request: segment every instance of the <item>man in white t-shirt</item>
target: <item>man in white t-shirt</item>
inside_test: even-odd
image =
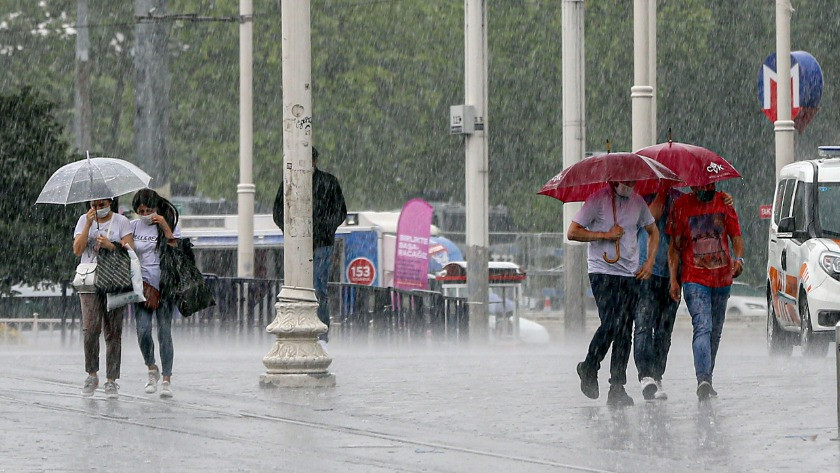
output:
[[[632,325],[638,299],[639,281],[651,277],[659,236],[655,221],[644,199],[633,191],[635,181],[624,182],[610,182],[608,186],[590,196],[573,219],[567,234],[568,240],[588,242],[588,272],[601,323],[592,338],[585,361],[578,364],[577,371],[581,379],[581,391],[588,397],[596,400],[599,396],[597,375],[602,360],[612,345],[610,387],[607,404],[613,406],[632,406],[633,401],[624,388],[632,341]],[[637,235],[639,228],[644,228],[649,236],[648,252],[649,258],[640,269]]]

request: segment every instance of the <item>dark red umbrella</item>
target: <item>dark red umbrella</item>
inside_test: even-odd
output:
[[[680,180],[671,170],[659,163],[649,158],[633,153],[607,153],[586,158],[564,170],[559,174],[553,177],[538,193],[559,199],[564,202],[585,201],[590,195],[607,186],[609,182],[635,181],[637,187],[641,184],[649,185],[655,188],[660,185],[660,180],[668,180],[675,181]],[[618,261],[620,257],[620,243],[616,239],[616,254],[615,258],[609,258],[605,252],[603,256],[605,261],[612,264]],[[616,222],[615,200],[613,201],[613,218]]]
[[[680,181],[679,177],[665,166],[651,159],[638,154],[626,153],[610,153],[588,157],[564,170],[546,183],[537,194],[550,196],[565,202],[572,202],[583,201],[597,191],[607,186],[607,182],[630,181],[636,181],[636,186],[643,185],[648,185],[656,188],[661,180]]]
[[[638,150],[636,153],[653,159],[667,167],[679,176],[679,182],[673,184],[676,186],[702,186],[718,181],[741,177],[740,173],[727,161],[717,154],[705,148],[693,145],[669,141]],[[655,183],[650,184],[636,185],[636,192],[642,195],[654,192],[658,189]]]

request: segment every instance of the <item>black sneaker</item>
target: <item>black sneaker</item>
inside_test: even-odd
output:
[[[718,394],[717,391],[716,391],[710,383],[709,393],[710,397],[714,397],[714,398],[718,397]]]
[[[590,368],[583,362],[582,362],[577,365],[577,372],[581,380],[580,389],[584,395],[591,399],[597,399],[599,396],[599,391],[597,375],[597,371]]]
[[[607,405],[610,406],[619,407],[634,406],[634,401],[626,392],[623,385],[611,385],[610,389],[608,393]]]
[[[703,381],[698,384],[696,393],[700,401],[708,400],[710,396],[712,389],[711,384],[707,381]]]

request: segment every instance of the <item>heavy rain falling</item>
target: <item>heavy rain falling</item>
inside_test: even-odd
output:
[[[835,0],[756,2],[562,0],[132,0],[0,0],[0,160],[3,258],[0,286],[0,471],[201,471],[591,471],[823,471],[840,467],[840,372],[834,326],[840,321],[839,110],[833,106],[836,74],[840,7]],[[784,116],[776,55],[791,50],[791,117]]]

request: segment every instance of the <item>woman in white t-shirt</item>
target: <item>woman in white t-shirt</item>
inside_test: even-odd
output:
[[[151,394],[157,390],[157,382],[163,377],[160,392],[160,398],[172,398],[171,380],[174,351],[171,330],[172,316],[175,309],[175,302],[165,294],[160,293],[161,272],[160,263],[163,245],[175,246],[180,235],[180,229],[177,224],[178,213],[175,207],[169,201],[150,189],[143,189],[136,193],[131,205],[140,218],[131,222],[135,243],[135,250],[140,261],[146,302],[134,304],[138,340],[141,351],[148,369],[148,380],[144,389],[146,393]],[[154,344],[152,333],[152,323],[153,316],[157,318],[159,348],[162,372],[155,363]]]
[[[84,338],[85,369],[88,374],[82,389],[82,396],[92,396],[98,386],[100,335],[104,329],[106,349],[106,381],[104,388],[107,398],[118,399],[118,386],[115,381],[120,377],[121,349],[121,342],[124,307],[107,311],[105,295],[94,291],[88,292],[78,288],[81,306]],[[90,201],[90,209],[79,218],[74,230],[73,253],[81,259],[81,263],[96,263],[98,252],[102,249],[109,251],[115,250],[118,245],[133,246],[131,226],[127,218],[112,211],[112,198]]]

